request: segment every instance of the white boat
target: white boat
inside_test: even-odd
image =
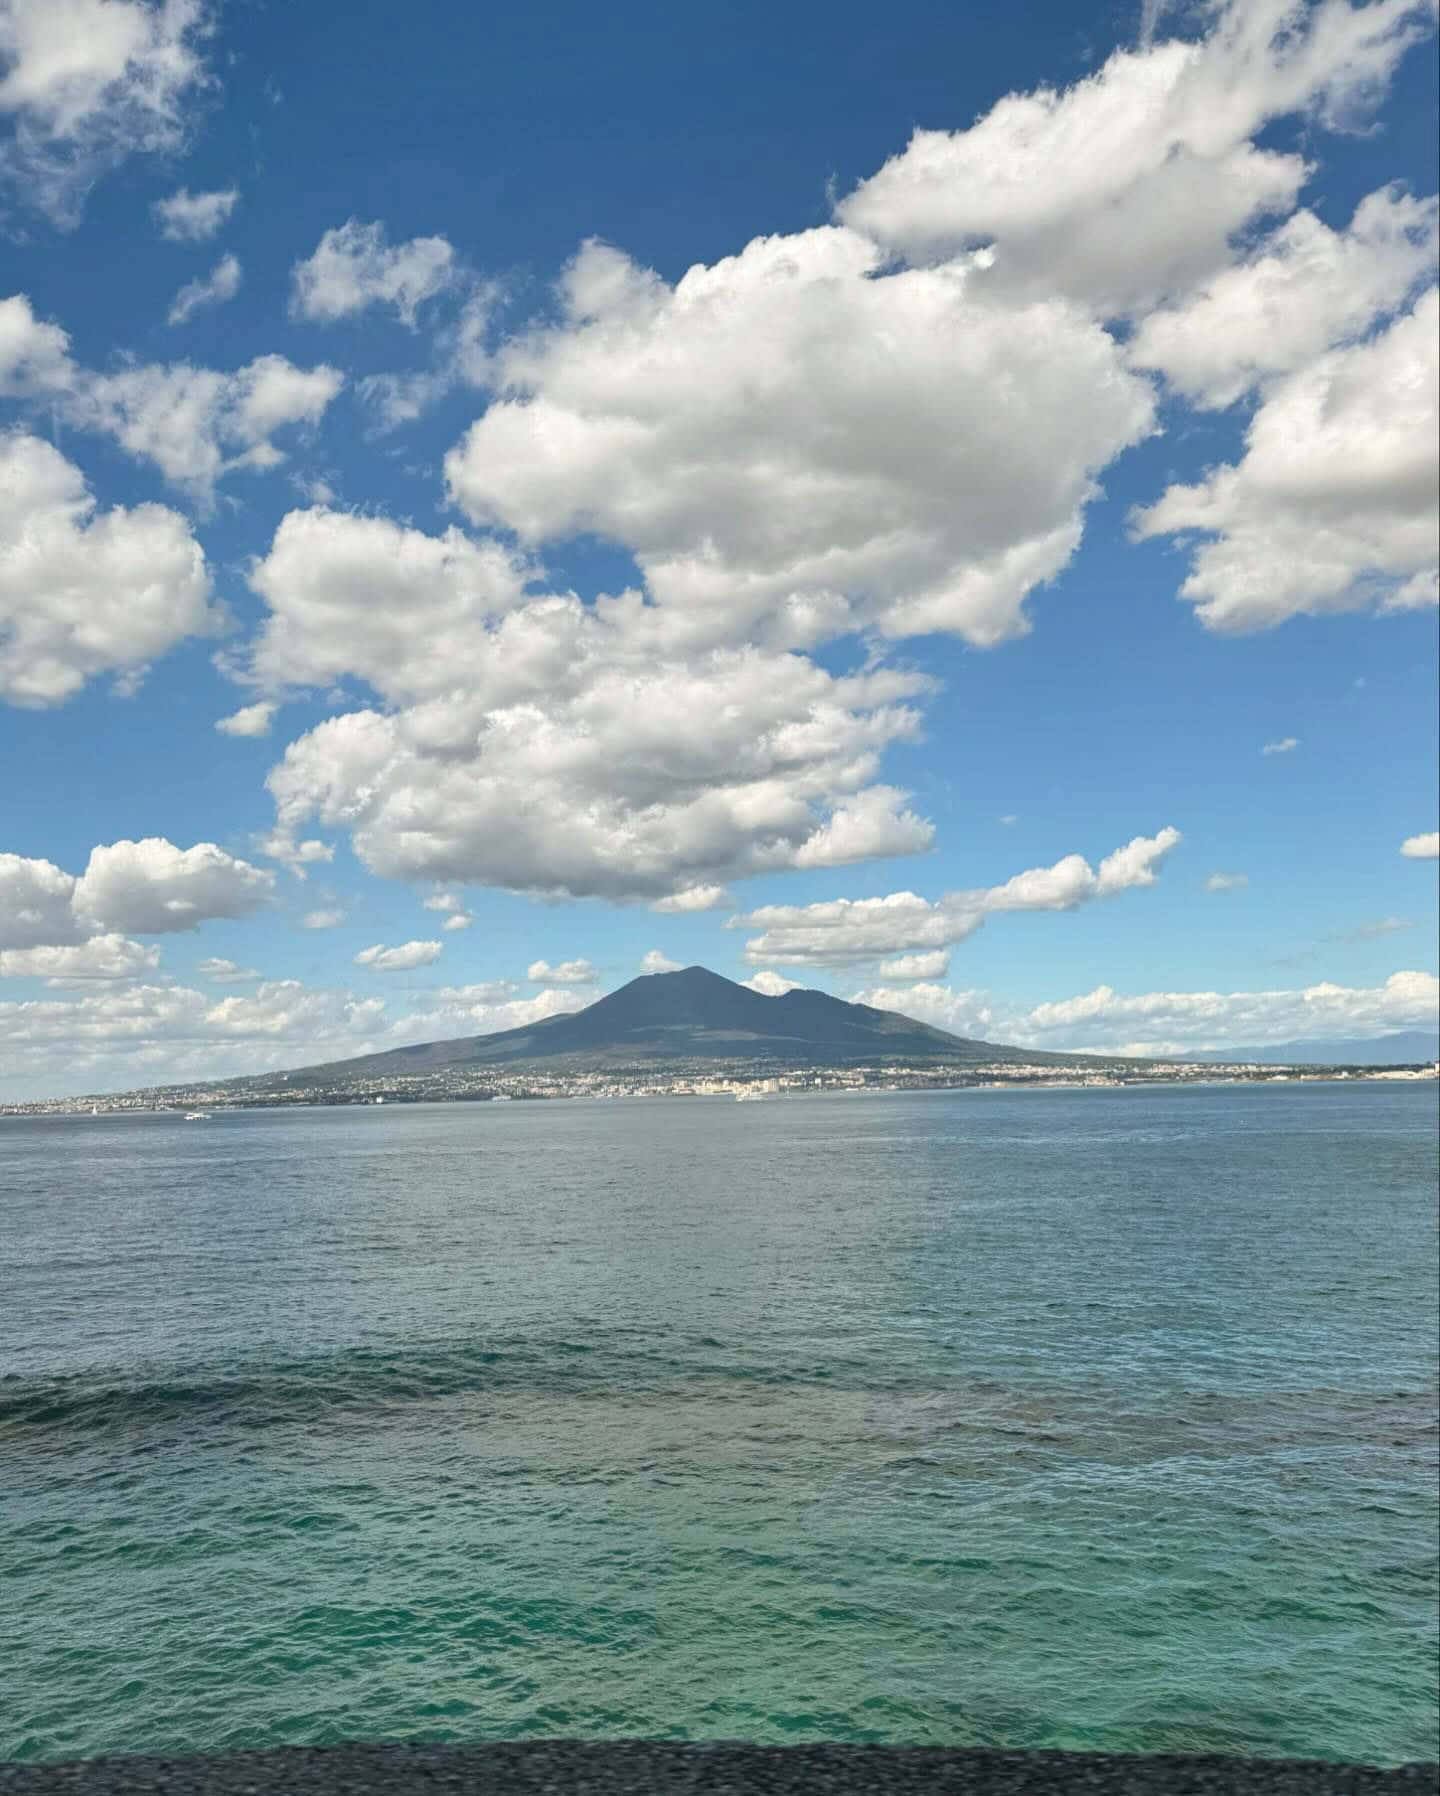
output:
[[[183,1120],[189,1122],[202,1121],[210,1119],[206,1113],[195,1111],[184,1113]]]

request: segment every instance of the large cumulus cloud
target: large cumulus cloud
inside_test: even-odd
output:
[[[1116,50],[1096,73],[1063,90],[1045,87],[1004,97],[972,126],[958,131],[918,130],[907,147],[840,203],[841,220],[917,264],[978,253],[984,284],[1013,298],[1066,293],[1103,316],[1133,315],[1193,286],[1230,262],[1235,235],[1257,218],[1290,211],[1309,170],[1302,156],[1259,146],[1252,139],[1274,120],[1303,112],[1330,129],[1347,127],[1371,106],[1406,50],[1429,30],[1434,9],[1423,0],[1377,0],[1360,7],[1333,0],[1309,7],[1292,0],[1242,0],[1202,8],[1205,34]]]
[[[824,866],[927,847],[932,829],[877,772],[887,743],[916,735],[922,677],[881,667],[834,675],[801,654],[752,644],[677,647],[658,609],[634,592],[593,604],[533,587],[533,567],[491,543],[477,544],[455,529],[437,537],[381,519],[316,510],[288,516],[251,577],[270,614],[253,651],[250,677],[275,689],[353,675],[380,701],[329,719],[290,744],[269,778],[282,841],[313,823],[349,830],[359,856],[377,874],[410,880],[463,881],[559,895],[716,902],[725,876],[795,865]]]
[[[45,859],[0,853],[0,949],[64,947],[113,934],[158,935],[188,932],[213,919],[245,917],[262,907],[270,897],[275,877],[211,843],[199,843],[185,850],[161,837],[102,844],[93,849],[83,873],[76,877]]]
[[[783,646],[806,646],[865,623],[896,636],[946,629],[987,645],[1022,631],[1025,595],[1060,572],[1075,549],[1097,472],[1151,427],[1151,390],[1127,371],[1117,344],[1084,313],[1055,296],[1023,304],[989,302],[964,267],[886,271],[882,249],[858,232],[830,226],[788,237],[758,238],[736,256],[691,270],[673,287],[604,244],[586,245],[561,283],[561,320],[508,343],[493,364],[498,397],[445,463],[451,494],[474,521],[507,526],[529,543],[591,529],[632,549],[673,635],[703,643],[747,633]]]

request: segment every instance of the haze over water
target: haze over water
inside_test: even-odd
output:
[[[0,1640],[0,1757],[41,1758],[371,1739],[626,1735],[860,1740],[1278,1754],[1390,1762],[1435,1756],[1436,1146],[1433,1087],[1307,1086],[829,1098],[744,1105],[699,1100],[240,1113],[196,1125],[144,1116],[0,1123],[0,1600],[13,1622]]]

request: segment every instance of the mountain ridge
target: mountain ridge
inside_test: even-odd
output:
[[[1394,1065],[1428,1063],[1440,1058],[1440,1040],[1434,1032],[1413,1028],[1373,1038],[1312,1038],[1292,1040],[1267,1046],[1247,1046],[1242,1044],[1222,1049],[1193,1050],[1187,1058],[1200,1063],[1251,1063],[1261,1065]]]
[[[1082,1064],[1104,1058],[1024,1049],[957,1036],[899,1013],[847,1002],[816,990],[800,987],[773,998],[697,965],[667,973],[642,975],[580,1010],[497,1033],[421,1043],[291,1071],[289,1081],[344,1072],[365,1078],[580,1059],[603,1065],[732,1059],[825,1065],[853,1064],[876,1058],[951,1064]]]

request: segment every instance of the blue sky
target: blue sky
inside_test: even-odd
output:
[[[0,1098],[289,1066],[407,1040],[500,1028],[585,1001],[649,966],[699,961],[733,977],[818,985],[998,1040],[1165,1051],[1434,1025],[1436,948],[1435,10],[1425,4],[954,8],[575,9],[563,19],[421,3],[362,9],[170,0],[0,0]]]

